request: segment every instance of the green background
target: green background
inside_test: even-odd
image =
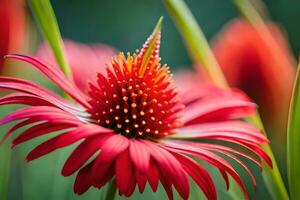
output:
[[[191,68],[191,63],[182,41],[174,25],[160,0],[51,0],[56,14],[63,37],[71,39],[75,41],[87,43],[105,43],[125,52],[131,52],[140,47],[150,33],[157,20],[160,16],[164,16],[163,29],[161,47],[161,55],[163,63],[168,63],[173,70],[181,68]],[[95,189],[91,189],[88,193],[80,197],[77,196],[72,193],[72,184],[74,177],[68,178],[62,177],[59,172],[65,159],[75,146],[59,151],[28,164],[27,165],[23,159],[30,148],[47,138],[43,138],[22,146],[13,151],[12,167],[10,171],[9,194],[9,200],[66,200],[81,199],[88,200],[101,199],[101,192]],[[222,26],[238,15],[230,0],[188,0],[187,3],[196,17],[206,36],[210,39],[220,31]],[[299,24],[300,14],[299,10],[300,6],[300,2],[296,0],[270,0],[265,2],[269,10],[271,19],[279,23],[285,29],[294,52],[296,55],[300,47],[300,28]],[[256,194],[251,186],[250,180],[242,170],[238,170],[245,178],[250,195],[254,199],[270,199],[265,187],[261,179],[259,170],[250,163],[250,169],[254,169],[258,182]],[[165,199],[166,197],[161,188],[158,193],[153,194],[147,186],[146,195],[141,196],[136,192],[132,199]],[[220,199],[231,199],[225,190],[224,184],[220,177],[215,170],[211,170],[217,184]],[[192,199],[201,199],[197,188],[193,186],[191,191]],[[0,147],[1,155],[8,152],[8,145]],[[284,164],[284,158],[280,158],[282,165]],[[1,109],[1,116],[6,110]],[[5,159],[1,164],[2,168],[4,165]]]

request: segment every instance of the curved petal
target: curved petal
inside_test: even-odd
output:
[[[27,155],[26,160],[29,161],[33,160],[51,152],[55,150],[72,144],[82,139],[86,138],[99,134],[112,133],[112,130],[106,129],[96,125],[92,124],[85,124],[75,128],[75,129],[65,133],[59,135],[41,144],[36,147]]]
[[[158,169],[156,161],[155,162],[152,158],[150,161],[149,171],[148,169],[147,179],[152,190],[152,191],[156,192],[158,187],[160,177],[160,173]]]
[[[171,181],[171,182],[175,187],[178,192],[183,199],[188,199],[189,193],[189,184],[187,178],[183,169],[181,165],[175,157],[170,153],[166,150],[159,146],[159,145],[152,142],[146,141],[142,141],[144,142],[146,147],[149,148],[149,152],[151,152],[151,156],[155,159],[158,165],[160,170],[168,180],[165,181]]]
[[[79,145],[76,148],[68,158],[66,161],[62,170],[62,175],[64,176],[68,176],[72,174],[76,171],[81,167],[82,167],[87,160],[91,158],[93,154],[94,154],[99,150],[100,150],[105,141],[112,135],[110,134],[100,134],[102,135],[97,135],[93,137],[88,138]]]
[[[147,177],[146,175],[141,173],[137,170],[135,170],[135,177],[138,187],[140,193],[143,193],[147,182]]]
[[[105,174],[106,173],[111,170],[111,168],[110,170],[112,164],[116,159],[120,153],[127,149],[129,145],[129,142],[127,138],[119,134],[114,134],[104,142],[103,146],[101,147],[101,151],[99,155],[95,158],[95,163],[92,170],[92,174],[95,176],[93,177],[95,184],[96,184],[98,180],[102,180],[101,179]]]
[[[212,139],[221,140],[224,138],[228,138],[246,141],[256,143],[268,143],[268,141],[264,134],[259,130],[252,127],[245,123],[236,121],[237,122],[232,121],[228,122],[219,122],[205,123],[197,125],[193,125],[181,128],[178,133],[168,136],[169,138],[182,139]]]
[[[186,107],[186,112],[184,113],[183,120],[186,125],[194,124],[204,122],[214,121],[218,121],[232,119],[236,119],[246,117],[256,112],[256,105],[249,101],[239,99],[233,96],[222,96],[224,97],[207,98],[209,99],[199,100],[191,104]]]
[[[229,173],[232,177],[238,184],[242,190],[246,199],[249,199],[249,197],[245,186],[240,176],[239,175],[226,160],[222,158],[216,154],[213,153],[204,149],[196,148],[189,145],[185,145],[183,144],[179,145],[173,142],[164,142],[164,145],[166,149],[167,147],[169,151],[173,151],[181,153],[183,153],[198,157],[211,164],[218,168],[221,171]]]
[[[106,45],[100,44],[87,45],[69,40],[64,40],[64,45],[68,60],[73,74],[73,78],[75,83],[80,90],[87,93],[88,86],[88,82],[95,83],[97,79],[96,74],[105,72],[105,64],[110,63],[113,56],[116,55],[116,50]],[[37,56],[44,60],[46,60],[53,66],[58,67],[52,52],[48,45],[45,42],[38,50]]]
[[[130,158],[128,149],[124,151],[117,157],[115,167],[116,185],[119,190],[119,192],[121,195],[123,194],[128,197],[132,194],[135,188],[136,184],[136,182],[134,174],[134,167]]]
[[[93,162],[90,163],[79,171],[79,173],[77,174],[74,186],[74,193],[79,195],[84,193],[85,192],[92,186],[91,179],[91,169],[93,165]]]
[[[51,66],[36,58],[27,56],[26,55],[22,55],[10,54],[12,55],[7,55],[6,58],[11,58],[23,61],[28,63],[35,67],[48,77],[51,80],[55,83],[63,90],[79,103],[83,105],[84,107],[89,108],[91,107],[87,101],[88,97],[74,85],[63,73],[63,72]]]
[[[55,131],[63,130],[69,128],[74,127],[74,125],[72,124],[65,124],[67,123],[62,124],[54,123],[56,124],[45,122],[31,127],[24,131],[15,138],[12,143],[12,147],[14,147],[24,142],[40,136],[42,135],[51,133]]]
[[[84,123],[77,118],[77,117],[62,110],[54,107],[48,106],[38,106],[34,107],[31,107],[20,109],[11,113],[7,114],[7,115],[0,119],[0,125],[3,125],[11,122],[14,121],[27,118],[39,120],[43,121],[45,120],[58,122],[61,121],[65,122],[68,121],[71,123],[77,124],[81,124]]]
[[[217,192],[215,186],[211,177],[207,171],[196,162],[190,158],[186,156],[182,155],[178,153],[172,152],[172,153],[178,160],[182,165],[184,169],[192,178],[203,191],[206,196],[209,200],[213,200],[217,199]]]
[[[143,174],[146,174],[149,168],[150,162],[150,154],[147,149],[148,148],[145,148],[143,143],[137,139],[131,139],[130,142],[129,149],[130,157],[135,166],[136,169]]]

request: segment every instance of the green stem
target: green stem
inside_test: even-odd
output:
[[[191,12],[183,0],[164,0],[164,2],[177,27],[181,33],[192,59],[196,63],[201,63],[208,74],[215,83],[220,86],[227,87],[228,84],[213,54],[205,37],[197,23]],[[271,148],[269,144],[265,145],[262,145],[262,147],[268,154],[272,160],[273,168],[270,168],[266,163],[264,166],[263,177],[269,191],[274,199],[288,200],[288,196],[274,156]],[[266,135],[262,122],[258,113],[254,117],[250,117],[248,120],[262,130],[263,130]],[[255,19],[256,21],[260,19]]]
[[[281,175],[275,158],[272,150],[270,145],[265,143],[262,147],[272,160],[273,166],[272,168],[268,166],[268,165],[264,163],[263,168],[263,172],[262,176],[266,186],[273,199],[280,200],[288,200],[289,198],[288,194]],[[263,124],[259,115],[260,114],[258,114],[254,116],[247,119],[247,120],[255,125],[262,130],[266,134]]]
[[[57,21],[54,13],[53,9],[49,0],[31,0],[31,9],[34,15],[42,33],[44,37],[47,41],[52,49],[53,52],[57,62],[61,69],[68,78],[70,79],[72,78],[72,74],[65,55],[64,52],[63,44]]]
[[[116,193],[117,189],[116,191],[115,181],[113,180],[111,180],[108,185],[107,191],[106,193],[105,200],[114,200],[116,195]]]
[[[300,173],[300,158],[299,154],[300,150],[300,124],[299,126],[300,118],[300,64],[299,62],[298,67],[297,74],[290,108],[288,129],[287,142],[287,161],[288,179],[291,198],[293,200],[295,200],[300,199],[299,181]]]
[[[202,31],[198,26],[197,22],[190,11],[186,4],[181,0],[164,0],[164,2],[175,23],[181,34],[184,39],[185,45],[187,46],[188,52],[190,56],[196,64],[201,63],[209,75],[211,75],[210,77],[215,84],[222,87],[227,86],[227,83],[217,62],[213,54],[209,49],[210,49],[209,45]]]

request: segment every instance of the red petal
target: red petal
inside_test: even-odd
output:
[[[217,198],[217,192],[215,186],[211,177],[206,170],[202,167],[196,162],[190,158],[186,156],[177,153],[173,153],[178,160],[182,165],[184,169],[192,178],[198,185],[201,188],[208,199],[209,200],[216,200]]]
[[[205,123],[197,125],[193,125],[184,127],[179,130],[178,133],[168,136],[172,138],[187,139],[197,138],[198,139],[212,139],[221,140],[224,138],[228,138],[241,140],[249,142],[258,143],[268,143],[268,141],[264,134],[259,130],[252,126],[246,123],[238,121],[230,121],[228,122],[223,122]]]
[[[52,120],[57,122],[62,119],[63,119],[64,122],[68,121],[71,123],[76,124],[80,124],[84,123],[77,118],[77,117],[62,110],[54,107],[46,106],[37,106],[35,107],[30,107],[18,110],[11,113],[10,113],[1,119],[0,120],[0,125],[3,125],[11,122],[14,121],[27,118],[33,118],[37,120],[47,120],[51,121]]]
[[[92,161],[91,163],[90,163],[79,171],[79,173],[77,174],[74,186],[74,193],[81,195],[82,194],[85,192],[92,186],[91,181],[91,170],[93,163]]]
[[[33,119],[29,119],[25,120],[21,122],[18,123],[9,129],[6,133],[2,138],[0,142],[0,145],[15,131],[18,129],[30,124],[33,123],[37,122],[39,120]]]
[[[157,163],[152,159],[150,162],[150,164],[148,172],[147,177],[149,184],[152,189],[153,192],[156,192],[157,190],[160,177],[160,173],[157,166]]]
[[[84,138],[87,138],[97,134],[109,133],[111,130],[103,128],[99,126],[92,124],[85,124],[73,130],[59,135],[41,144],[36,147],[27,155],[26,159],[29,161],[33,160],[51,152],[55,150],[72,144]]]
[[[108,171],[111,166],[111,165],[119,154],[128,148],[129,142],[127,138],[119,134],[115,134],[106,140],[103,145],[100,153],[95,160],[95,163],[92,170],[94,177],[93,177],[96,183],[98,179],[101,179],[104,174]]]
[[[68,40],[64,40],[64,45],[65,49],[71,69],[73,73],[73,78],[75,83],[81,91],[86,92],[88,87],[87,82],[89,81],[95,84],[96,80],[96,73],[103,73],[105,68],[105,64],[110,63],[112,58],[116,53],[115,49],[105,45],[101,44],[90,46],[84,44],[78,43]],[[43,44],[39,50],[37,56],[48,62],[53,66],[59,68],[56,63],[55,59],[51,50],[47,44]],[[86,64],[88,60],[88,65]]]
[[[140,193],[143,193],[144,190],[147,182],[147,176],[143,174],[142,174],[137,170],[135,170],[135,176],[139,190]]]
[[[116,160],[115,170],[116,178],[116,184],[119,190],[119,194],[123,194],[128,197],[132,194],[135,188],[136,183],[134,171],[133,170],[134,168],[130,159],[128,150],[123,151],[125,152],[120,153],[120,154]]]
[[[150,158],[150,154],[144,144],[137,139],[132,139],[131,141],[130,139],[130,144],[129,149],[130,157],[135,166],[135,168],[141,172],[143,174],[147,174],[147,172],[149,168]]]
[[[213,121],[220,121],[230,119],[236,119],[246,117],[256,112],[256,107],[254,103],[238,98],[234,96],[225,96],[221,97],[208,98],[204,100],[200,100],[186,107],[186,111],[184,114],[184,122],[186,125],[199,123]]]
[[[183,169],[181,165],[175,157],[170,153],[166,150],[160,147],[160,145],[147,141],[142,141],[146,143],[145,144],[149,149],[149,151],[159,166],[161,172],[165,175],[166,181],[171,181],[180,195],[183,199],[187,199],[189,195],[189,184],[187,178]]]
[[[89,138],[84,141],[77,147],[76,148],[68,158],[64,165],[64,166],[62,170],[62,175],[64,176],[68,176],[72,174],[76,171],[81,167],[82,167],[87,160],[92,157],[92,155],[96,153],[101,148],[103,144],[111,135],[112,134],[104,134],[102,135],[96,136]]]
[[[7,55],[6,58],[11,58],[24,61],[31,64],[38,69],[67,93],[73,98],[87,108],[91,108],[87,101],[87,98],[84,93],[83,93],[64,75],[62,71],[59,70],[54,67],[50,66],[42,61],[36,58],[23,55]]]
[[[224,159],[219,156],[218,155],[206,150],[198,148],[194,148],[193,146],[181,144],[181,145],[176,144],[178,143],[168,142],[168,144],[165,143],[167,149],[167,146],[170,147],[170,151],[175,151],[192,155],[204,160],[218,168],[223,171],[228,172],[241,188],[243,192],[246,199],[249,199],[246,189],[246,188],[241,178],[228,162]]]
[[[53,133],[51,132],[62,130],[68,128],[74,127],[74,125],[66,124],[53,124],[46,122],[41,124],[35,125],[33,126],[23,132],[17,137],[13,140],[12,145],[13,143],[13,147],[19,144],[29,140],[40,136],[46,134]]]

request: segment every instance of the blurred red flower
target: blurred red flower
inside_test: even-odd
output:
[[[190,193],[188,175],[201,188],[208,199],[213,200],[217,198],[216,188],[211,177],[204,167],[192,158],[197,157],[217,167],[229,188],[228,174],[239,184],[248,200],[246,188],[240,176],[229,162],[220,155],[231,158],[242,166],[250,176],[255,187],[255,179],[241,157],[249,159],[261,167],[263,160],[272,165],[270,158],[261,148],[259,144],[268,142],[264,135],[258,129],[238,119],[254,114],[256,110],[255,106],[241,91],[225,90],[212,86],[187,85],[177,92],[168,67],[160,64],[159,50],[160,40],[160,30],[155,29],[139,53],[134,55],[119,53],[105,68],[105,72],[95,73],[96,81],[89,83],[88,92],[84,92],[66,78],[60,70],[45,63],[36,58],[22,55],[10,55],[6,58],[13,58],[30,63],[44,74],[68,94],[74,101],[64,99],[34,83],[25,80],[8,77],[0,77],[0,88],[18,91],[0,99],[0,105],[13,104],[24,104],[30,106],[10,113],[0,120],[0,125],[19,120],[23,120],[12,127],[4,136],[3,141],[16,130],[27,125],[32,125],[16,137],[13,141],[14,146],[43,135],[56,131],[62,132],[39,145],[30,152],[26,159],[30,161],[77,142],[82,141],[68,158],[62,170],[63,176],[69,176],[78,171],[74,189],[75,193],[82,194],[92,186],[100,188],[110,180],[114,180],[120,195],[131,196],[137,186],[140,192],[144,191],[147,181],[155,193],[160,181],[170,199],[173,199],[173,186],[183,199],[188,199]],[[95,70],[89,68],[89,55],[84,51],[77,57],[85,61],[81,66],[82,70]],[[74,73],[75,79],[89,80],[86,74]],[[226,143],[224,144],[216,143],[215,141]]]
[[[6,54],[18,51],[22,46],[23,41],[25,32],[24,33],[25,25],[25,16],[24,1],[22,0],[1,0],[0,9],[0,39],[1,37],[0,44],[0,70],[1,70],[3,63],[3,58]]]
[[[250,96],[259,106],[259,110],[261,111],[263,120],[266,124],[268,130],[281,132],[281,134],[285,133],[287,115],[288,115],[289,102],[291,95],[295,73],[295,63],[286,39],[279,27],[273,23],[266,23],[272,38],[268,38],[268,41],[261,37],[255,29],[248,23],[241,19],[236,19],[226,25],[224,29],[212,42],[212,47],[216,57],[223,71],[231,86],[240,88]]]

